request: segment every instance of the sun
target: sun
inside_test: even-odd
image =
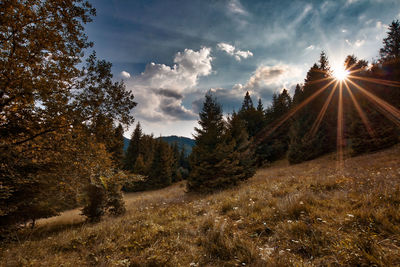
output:
[[[346,80],[349,74],[349,71],[345,69],[345,67],[340,65],[335,67],[334,66],[332,74],[335,79],[339,81],[343,81]]]

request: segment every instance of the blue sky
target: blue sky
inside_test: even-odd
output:
[[[327,53],[331,66],[341,65],[346,55],[352,54],[370,62],[377,58],[389,24],[396,19],[400,19],[400,0],[336,0],[306,1],[284,0],[276,1],[258,0],[142,0],[97,0],[92,2],[97,11],[94,21],[86,26],[86,31],[99,57],[113,63],[113,72],[116,80],[124,80],[128,90],[132,90],[138,105],[133,111],[136,121],[140,121],[145,133],[159,135],[177,135],[191,137],[197,122],[197,116],[206,92],[212,90],[226,113],[239,109],[246,90],[250,91],[254,102],[261,98],[265,107],[269,105],[273,93],[286,88],[292,91],[295,85],[303,82],[307,71],[317,61],[322,50]],[[131,128],[124,135],[130,135]]]

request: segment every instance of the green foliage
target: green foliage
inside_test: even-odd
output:
[[[236,118],[230,133],[227,128],[223,119],[221,106],[209,92],[205,97],[205,101],[200,116],[199,124],[202,128],[196,128],[197,135],[195,137],[196,141],[196,145],[193,149],[190,160],[191,170],[188,180],[188,191],[208,192],[229,187],[238,183],[238,181],[248,178],[252,173],[252,169],[246,169],[246,162],[242,156],[244,154],[242,150],[246,150],[247,134],[242,123],[240,130],[236,125]],[[239,143],[234,139],[233,135],[238,138]]]
[[[146,172],[146,168],[145,164],[143,160],[143,157],[140,153],[136,160],[133,169],[134,167],[135,173],[144,175]]]
[[[158,138],[157,142],[153,160],[152,162],[148,181],[147,181],[152,188],[158,188],[167,186],[171,184],[172,180],[173,164],[173,160],[174,160],[171,148],[165,142]]]
[[[129,171],[134,172],[134,165],[138,156],[141,151],[141,145],[142,131],[141,127],[140,122],[138,122],[135,129],[132,134],[126,154],[124,160],[124,169]]]

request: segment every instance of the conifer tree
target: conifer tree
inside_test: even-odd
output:
[[[289,139],[288,158],[290,163],[298,163],[303,161],[312,159],[322,154],[332,150],[336,147],[336,121],[332,118],[336,118],[335,101],[330,105],[331,109],[326,113],[330,116],[323,120],[316,133],[311,133],[311,129],[332,87],[327,87],[327,89],[295,115],[292,121],[289,132]],[[330,75],[330,68],[326,55],[323,51],[320,56],[319,64],[314,64],[312,68],[308,71],[302,90],[298,87],[297,93],[295,101],[296,105],[308,98],[328,83],[324,78]]]
[[[288,136],[290,121],[283,124],[268,136],[264,138],[258,146],[256,151],[257,157],[257,164],[260,165],[264,164],[266,162],[271,162],[279,159],[283,157],[288,149],[288,143],[289,141]],[[275,123],[283,117],[290,109],[292,100],[286,89],[283,89],[280,94],[274,94],[272,104],[268,109],[266,113],[266,122],[268,123],[266,127],[273,127]]]
[[[172,158],[172,167],[171,165],[172,171],[172,182],[176,182],[181,180],[182,178],[178,170],[180,166],[179,167],[179,163],[180,155],[179,150],[177,142],[174,142],[171,148]]]
[[[380,50],[380,52],[381,62],[385,62],[389,61],[398,60],[400,59],[400,21],[398,20],[394,20],[389,27],[389,32],[387,33],[388,35],[383,41],[384,46]]]
[[[171,184],[172,180],[172,167],[173,157],[172,152],[168,144],[159,138],[156,142],[156,147],[153,160],[152,162],[148,180],[147,184],[153,188],[159,188],[167,186]]]
[[[260,97],[258,100],[257,111],[263,113],[264,113],[264,108]]]
[[[117,169],[122,169],[123,165],[124,153],[123,149],[124,145],[124,141],[123,132],[124,132],[123,128],[121,124],[120,124],[115,128],[114,132],[113,141],[111,148],[110,146],[110,152],[112,156],[112,160]]]
[[[221,105],[217,102],[209,91],[205,97],[205,101],[202,109],[199,115],[200,117],[199,124],[202,128],[195,128],[196,133],[195,137],[196,143],[193,149],[190,160],[191,170],[188,180],[188,189],[191,191],[207,192],[228,187],[237,183],[243,175],[239,170],[240,169],[238,156],[235,150],[235,141],[227,139],[225,121],[224,123]]]
[[[131,137],[128,148],[126,152],[124,163],[124,169],[132,172],[136,171],[133,168],[137,158],[138,157],[141,150],[141,145],[142,131],[141,127],[140,122],[138,122],[135,129],[132,134]]]
[[[142,154],[139,154],[138,157],[137,157],[133,168],[136,174],[146,175],[146,167],[143,158]]]
[[[227,142],[234,142],[234,151],[238,158],[238,170],[241,181],[254,175],[255,171],[255,159],[254,154],[250,147],[250,143],[247,131],[246,132],[245,122],[241,119],[237,113],[233,112],[233,113],[228,119],[228,126],[227,132],[228,138]],[[242,174],[240,177],[240,173]]]
[[[248,133],[250,138],[256,135],[258,131],[260,131],[264,125],[264,115],[262,111],[259,111],[254,108],[252,100],[250,95],[248,91],[247,91],[244,97],[244,98],[241,109],[239,110],[238,114],[243,121],[245,122],[246,126],[246,130]]]

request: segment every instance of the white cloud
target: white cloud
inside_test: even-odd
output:
[[[250,51],[249,50],[245,51],[239,50],[237,49],[233,46],[229,44],[225,43],[218,43],[217,46],[218,49],[225,52],[230,55],[234,57],[237,61],[239,61],[243,58],[245,59],[253,56],[253,53]]]
[[[356,43],[355,41],[354,46],[359,47],[361,47],[365,42],[365,40],[356,40]]]
[[[346,5],[350,5],[359,1],[361,0],[347,0],[346,3]]]
[[[287,86],[287,81],[289,78],[300,77],[301,73],[301,68],[294,66],[282,64],[278,64],[273,66],[259,66],[249,79],[245,85],[239,84],[235,84],[233,89],[237,90],[239,89],[245,91],[251,91],[260,93],[264,90],[277,90]]]
[[[174,61],[175,64],[171,67],[165,64],[149,63],[141,74],[130,79],[127,87],[134,92],[138,105],[136,109],[137,117],[150,121],[159,121],[164,119],[181,120],[191,120],[197,118],[197,114],[195,114],[190,110],[186,109],[182,104],[183,94],[192,91],[197,84],[199,76],[209,76],[212,72],[212,67],[211,63],[213,59],[210,54],[211,48],[204,47],[197,51],[186,49],[182,52],[178,52],[175,56]]]
[[[292,24],[295,25],[301,22],[308,14],[312,9],[312,5],[310,4],[306,4],[301,14],[294,20]]]
[[[344,41],[350,46],[356,48],[358,48],[364,45],[365,44],[365,40],[363,38],[362,40],[358,39],[353,43],[347,39]]]
[[[311,45],[307,47],[306,50],[314,50],[315,48],[315,46],[313,45]]]
[[[229,11],[235,14],[246,15],[248,15],[248,13],[241,4],[239,0],[231,0],[230,2],[229,0],[228,7]]]
[[[126,71],[122,71],[120,74],[121,77],[126,78],[127,78],[127,79],[131,77],[130,73]]]

